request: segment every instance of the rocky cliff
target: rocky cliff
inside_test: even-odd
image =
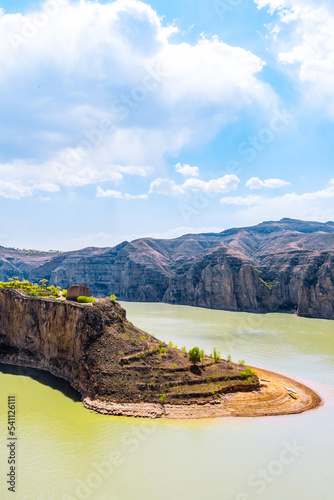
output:
[[[213,395],[233,391],[247,391],[260,387],[258,378],[254,373],[243,377],[244,366],[221,360],[216,362],[212,357],[205,357],[200,366],[192,367],[186,354],[182,351],[167,345],[135,327],[126,318],[126,312],[116,303],[102,299],[86,306],[64,300],[28,297],[16,290],[0,289],[0,363],[31,367],[46,370],[54,375],[67,380],[83,397],[100,401],[122,403],[159,403],[162,396],[169,403],[182,404],[193,400],[206,402],[212,400]]]
[[[100,296],[115,293],[119,300],[136,301],[162,301],[170,303],[249,312],[281,312],[296,313],[302,316],[334,319],[334,223],[307,222],[283,218],[280,222],[269,221],[253,227],[232,229],[216,234],[188,235],[172,240],[156,240],[149,238],[123,243],[113,248],[95,249],[91,248],[57,255],[44,255],[37,260],[30,256],[28,261],[19,255],[9,257],[8,249],[0,249],[0,273],[7,277],[15,275],[16,269],[20,269],[21,275],[34,281],[46,278],[50,283],[64,288],[77,283],[86,283],[90,288],[93,295]],[[15,264],[15,269],[9,267]]]

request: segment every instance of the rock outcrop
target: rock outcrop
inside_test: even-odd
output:
[[[231,229],[218,234],[186,235],[173,240],[158,240],[147,238],[121,244],[113,248],[96,249],[90,248],[79,251],[63,253],[55,256],[25,257],[15,252],[10,254],[8,249],[0,249],[0,276],[22,276],[36,282],[41,279],[47,279],[52,284],[65,288],[79,282],[86,283],[90,288],[92,294],[99,297],[114,293],[119,300],[163,302],[237,311],[262,312],[280,312],[295,313],[301,316],[334,319],[334,223],[307,222],[283,218],[280,222],[265,222],[253,227]],[[15,268],[11,271],[10,266],[15,264]]]
[[[182,351],[167,345],[132,325],[126,318],[126,311],[117,303],[105,300],[100,300],[93,304],[83,305],[64,300],[29,297],[16,290],[10,289],[0,289],[0,363],[31,367],[45,370],[68,381],[83,397],[98,401],[117,403],[146,403],[160,404],[162,396],[163,402],[183,404],[193,401],[211,402],[214,395],[238,391],[249,391],[259,387],[259,378],[254,374],[241,375],[246,370],[244,366],[222,360],[217,362],[212,358],[206,356],[200,366],[192,367],[186,354]]]

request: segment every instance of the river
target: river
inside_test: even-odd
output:
[[[243,359],[246,363],[282,373],[305,383],[322,395],[325,404],[318,409],[300,415],[258,418],[231,418],[185,421],[148,420],[103,416],[84,409],[76,393],[65,384],[41,372],[0,367],[0,437],[0,498],[23,500],[204,500],[308,500],[334,498],[334,475],[332,471],[334,451],[334,321],[299,318],[293,315],[277,314],[260,315],[219,311],[162,304],[122,303],[131,322],[162,340],[190,348],[196,345],[209,354],[215,346],[224,358],[230,354],[235,361]],[[17,491],[15,495],[6,489],[6,476],[8,472],[6,438],[7,394],[15,394],[17,409]]]

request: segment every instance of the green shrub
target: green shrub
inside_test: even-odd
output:
[[[171,365],[173,366],[171,367],[176,369],[178,365],[175,363],[174,363]]]
[[[143,340],[146,340],[145,334],[144,336],[143,334],[140,338]]]
[[[166,348],[162,347],[161,346],[158,350],[160,354],[165,354],[166,352]]]
[[[115,304],[116,302],[116,298],[115,294],[112,294],[110,297],[110,301]]]
[[[68,290],[64,289],[63,288],[62,293],[61,295],[66,298],[67,296],[67,291]]]
[[[7,288],[19,290],[23,293],[30,296],[34,297],[38,297],[59,298],[61,294],[60,293],[60,287],[56,287],[52,285],[48,287],[47,284],[47,280],[44,279],[40,281],[40,284],[32,283],[26,280],[21,280],[17,277],[13,277],[7,282],[0,282],[0,288]]]
[[[245,364],[245,360],[238,360],[238,363],[244,365]]]
[[[92,297],[79,296],[77,299],[77,302],[80,303],[91,303],[96,302],[96,298]]]
[[[228,355],[227,357],[227,361],[230,362],[232,361],[232,359],[231,355]]]
[[[160,397],[160,401],[163,405],[165,402],[167,397],[165,394]]]
[[[168,344],[169,347],[173,348],[173,346],[174,346],[172,341],[171,340]]]
[[[204,350],[200,350],[199,352],[200,356],[200,359],[203,364],[204,357],[205,355]]]
[[[214,357],[215,362],[219,362],[217,361],[221,360],[220,352],[215,348],[213,348],[213,354],[209,355],[212,357]]]
[[[239,373],[239,378],[243,380],[253,376],[255,373],[251,368],[247,367],[246,366],[245,370]]]
[[[199,362],[200,362],[200,351],[198,347],[195,347],[189,351],[189,361],[192,362],[194,366]]]

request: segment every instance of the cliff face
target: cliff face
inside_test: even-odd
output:
[[[69,302],[57,302],[50,300],[28,297],[24,297],[19,291],[0,289],[0,362],[33,367],[47,370],[54,375],[59,376],[70,382],[75,389],[82,393],[91,393],[90,369],[87,363],[86,352],[90,345],[103,333],[104,323],[102,316],[95,314],[92,308],[86,308],[75,305]]]
[[[89,305],[81,305],[61,299],[48,299],[28,297],[15,290],[7,289],[0,289],[0,363],[43,369],[68,381],[84,397],[111,402],[142,402],[159,403],[161,396],[171,403],[176,402],[181,403],[193,400],[206,401],[212,399],[213,394],[234,391],[246,391],[259,387],[259,380],[255,374],[244,377],[238,376],[246,367],[222,360],[217,362],[212,358],[206,356],[199,367],[192,367],[187,355],[182,351],[167,345],[135,327],[126,318],[126,312],[117,304],[103,299]]]
[[[30,262],[20,265],[24,276],[34,281],[46,278],[53,284],[66,288],[73,284],[84,283],[89,286],[93,295],[102,296],[113,293],[121,300],[136,301],[156,301],[238,311],[263,312],[283,312],[296,313],[302,316],[334,319],[334,280],[333,273],[334,245],[334,222],[320,223],[284,219],[278,222],[266,222],[253,227],[228,230],[218,234],[188,235],[172,240],[141,239],[130,243],[125,242],[112,249],[86,249],[43,258],[38,264]],[[3,260],[4,273],[8,277],[8,258]]]

